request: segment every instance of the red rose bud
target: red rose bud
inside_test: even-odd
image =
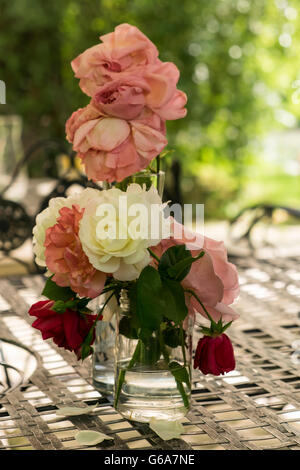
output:
[[[227,335],[224,333],[216,337],[206,336],[202,337],[199,341],[197,347],[194,360],[194,369],[198,368],[204,374],[212,374],[217,376],[231,371],[235,369],[235,362],[234,353],[231,341]]]
[[[31,324],[35,328],[41,331],[43,339],[53,338],[54,343],[58,346],[66,349],[70,351],[74,351],[79,358],[81,345],[93,324],[96,318],[96,315],[84,314],[68,309],[63,313],[59,313],[53,310],[54,301],[46,300],[33,304],[29,310],[29,314],[38,318]]]

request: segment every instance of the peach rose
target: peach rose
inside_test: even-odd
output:
[[[151,160],[157,156],[167,144],[165,133],[165,123],[156,115],[145,108],[137,120],[127,121],[119,118],[106,116],[91,104],[74,112],[67,122],[66,127],[67,138],[84,163],[87,177],[95,181],[120,181],[134,173],[147,167]]]
[[[78,293],[80,296],[93,298],[97,296],[102,292],[106,278],[106,274],[97,270],[92,266],[83,250],[78,234],[79,230],[79,223],[85,211],[75,204],[70,208],[66,207],[60,208],[58,220],[56,224],[46,230],[45,247],[45,256],[47,266],[52,273],[54,273],[53,280],[58,286],[70,286],[74,292]]]
[[[136,27],[125,23],[117,26],[113,32],[100,36],[102,43],[89,48],[73,60],[71,64],[76,77],[80,79],[80,86],[83,92],[89,96],[93,96],[97,89],[109,80],[117,78],[118,74],[125,71],[130,72],[135,69],[155,62],[158,56],[158,51],[155,45]]]

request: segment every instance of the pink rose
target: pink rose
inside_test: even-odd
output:
[[[142,66],[155,62],[158,56],[158,52],[155,46],[137,27],[126,24],[121,24],[116,27],[114,31],[100,37],[102,43],[88,49],[73,60],[71,64],[76,77],[80,79],[80,86],[83,92],[90,96],[94,95],[98,88],[108,81],[116,78],[120,72],[131,72]]]
[[[71,64],[77,78],[80,78],[80,88],[89,96],[97,95],[93,103],[103,113],[125,119],[135,119],[142,110],[143,106],[147,106],[165,120],[170,120],[182,118],[186,115],[185,105],[187,100],[186,94],[176,88],[179,77],[179,72],[175,64],[158,60],[158,51],[152,42],[137,28],[128,24],[121,24],[115,28],[114,32],[101,36],[102,43],[88,49],[73,60]]]
[[[179,72],[177,67],[172,63],[158,60],[154,63],[144,68],[143,77],[147,83],[150,89],[146,96],[146,103],[149,108],[160,116],[163,120],[173,120],[185,117],[187,112],[184,107],[187,101],[187,98],[185,93],[177,89],[177,84],[179,77]]]
[[[173,219],[173,232],[176,238],[178,235],[177,243],[186,243],[189,249],[194,253],[199,253],[202,249],[209,254],[212,260],[214,270],[217,275],[222,281],[224,288],[224,292],[222,302],[227,305],[231,304],[239,294],[239,285],[238,274],[236,266],[228,261],[227,251],[224,243],[198,234],[193,232],[180,224]]]
[[[224,290],[222,282],[213,269],[213,263],[209,254],[205,252],[204,256],[192,264],[190,271],[187,276],[183,279],[182,284],[185,289],[192,290],[199,298],[206,308],[211,307],[215,307],[221,300],[223,296],[223,290]],[[172,238],[162,240],[157,246],[151,248],[156,255],[161,257],[166,250],[172,246],[184,243],[181,241],[176,240],[173,238]],[[187,304],[189,308],[189,312],[193,315],[195,310],[205,316],[204,312],[197,300],[189,294],[187,294]],[[200,251],[196,252],[198,253],[192,252],[192,256],[196,256]]]
[[[109,82],[100,88],[98,92],[93,96],[92,103],[94,106],[105,114],[128,120],[135,119],[142,111],[146,104],[145,92],[150,92],[150,89],[145,80],[137,76],[125,76]]]
[[[173,232],[177,237],[182,234],[180,238],[173,238],[162,240],[160,244],[152,249],[159,257],[171,246],[185,243],[190,250],[193,257],[197,256],[201,251],[205,251],[205,255],[197,261],[193,263],[189,273],[182,282],[184,288],[193,290],[200,299],[208,312],[213,319],[217,322],[221,317],[224,323],[237,319],[239,315],[229,306],[237,296],[239,292],[238,277],[236,267],[227,261],[227,253],[224,244],[192,232],[174,220],[173,221]],[[192,295],[189,304],[189,310],[190,314],[197,312],[206,317],[206,315],[200,305]]]
[[[149,110],[144,109],[138,120],[128,121],[114,117],[107,117],[91,104],[72,114],[66,124],[67,140],[73,143],[73,147],[84,163],[87,176],[94,181],[120,181],[136,172],[146,168],[152,159],[156,157],[167,144],[165,124],[160,118]]]
[[[64,207],[59,211],[60,215],[57,220],[56,224],[46,230],[45,247],[45,258],[48,269],[54,274],[53,281],[60,286],[70,286],[73,291],[84,297],[94,298],[102,292],[106,278],[106,274],[95,269],[90,263],[86,255],[83,251],[78,234],[79,228],[79,223],[83,215],[84,209],[80,210],[79,205],[73,205],[72,208]]]
[[[129,120],[138,118],[144,107],[148,107],[164,120],[178,119],[186,116],[186,110],[184,107],[186,103],[186,95],[176,88],[179,75],[178,69],[171,63],[162,63],[158,61],[161,65],[142,68],[140,72],[143,76],[123,74],[118,78],[107,83],[98,89],[92,100],[92,105],[104,114]]]
[[[214,240],[208,237],[204,237],[204,242],[203,249],[210,254],[212,259],[215,272],[219,276],[223,283],[224,287],[224,294],[222,300],[223,304],[230,305],[239,294],[239,285],[238,274],[236,266],[228,261],[227,252],[226,248],[223,242]]]

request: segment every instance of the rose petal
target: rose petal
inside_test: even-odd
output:
[[[127,138],[130,132],[130,128],[128,124],[125,120],[114,118],[102,118],[86,137],[91,147],[103,151],[110,151],[122,144]]]
[[[92,446],[100,443],[107,439],[108,440],[113,439],[112,437],[96,431],[83,430],[85,431],[79,431],[75,436],[75,440],[81,445],[83,445]]]
[[[85,408],[79,407],[73,407],[67,406],[63,407],[59,407],[57,411],[56,410],[56,415],[61,416],[77,416],[91,413],[96,407],[98,405],[90,405],[92,406],[84,407]]]
[[[160,420],[155,418],[151,418],[149,425],[152,430],[163,440],[168,440],[176,438],[180,438],[180,435],[184,432],[184,428],[180,420]]]

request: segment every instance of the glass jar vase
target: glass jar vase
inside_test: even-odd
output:
[[[110,302],[105,308],[104,315],[104,320],[97,322],[95,334],[95,340],[93,346],[94,350],[92,362],[92,368],[93,384],[101,394],[108,394],[113,393],[114,381],[115,350],[116,330],[116,326],[117,322],[116,315],[118,308],[115,298],[114,302]],[[162,198],[165,178],[165,172],[161,170],[155,173],[148,170],[143,170],[131,176],[116,185],[122,190],[126,191],[127,186],[132,183],[136,183],[149,189],[153,184],[157,191]],[[107,295],[102,295],[90,303],[90,308],[97,314],[105,302],[106,296]],[[103,189],[109,189],[111,185],[104,182]]]
[[[117,304],[115,300],[109,302],[105,309],[103,320],[97,322],[95,330],[95,340],[93,346],[92,368],[93,376],[93,384],[98,391],[104,395],[111,394],[113,393],[114,385],[114,374],[115,352],[116,324],[117,320],[116,316]],[[99,297],[90,303],[89,307],[97,314],[102,307],[107,298],[108,294],[104,294]]]
[[[127,419],[140,422],[150,422],[151,418],[173,420],[182,419],[190,409],[191,385],[191,372],[193,319],[188,317],[184,321],[182,326],[177,327],[173,324],[163,323],[159,330],[152,332],[151,336],[136,338],[128,328],[128,319],[132,314],[127,290],[122,290],[120,297],[120,307],[117,322],[115,377],[115,399],[114,404],[117,411]]]

